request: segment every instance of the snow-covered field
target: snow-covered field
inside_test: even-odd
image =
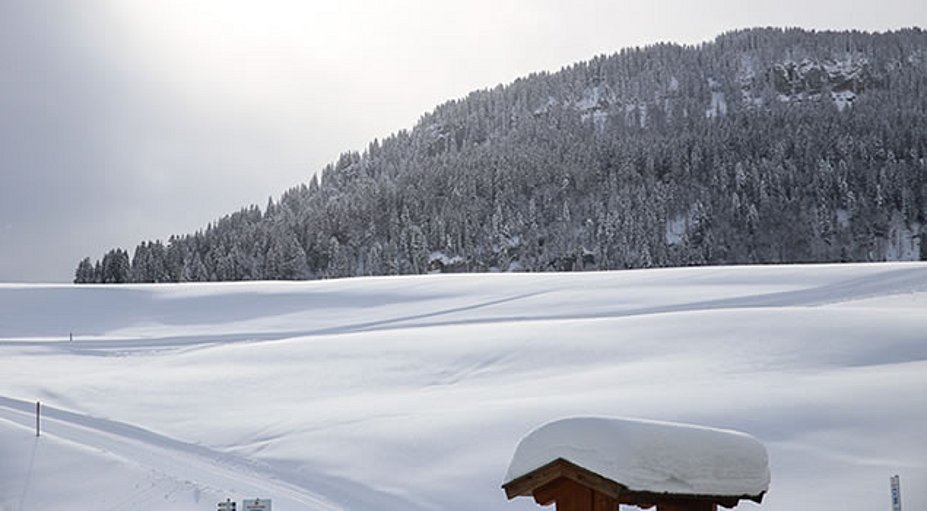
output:
[[[773,479],[762,510],[890,509],[889,476],[900,473],[905,510],[927,509],[927,263],[862,265],[727,267],[570,274],[503,274],[354,279],[337,281],[123,286],[0,285],[0,510],[127,509],[214,510],[223,499],[272,498],[275,511],[310,509],[475,511],[536,509],[531,499],[506,500],[500,486],[519,438],[551,419],[579,415],[623,416],[693,423],[748,432],[766,445]],[[43,436],[34,435],[34,402],[44,402]]]

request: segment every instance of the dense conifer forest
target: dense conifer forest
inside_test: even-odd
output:
[[[370,143],[363,152],[347,152],[312,178],[259,207],[251,206],[223,217],[195,233],[140,243],[132,253],[117,247],[95,262],[88,257],[79,262],[74,282],[159,282],[321,278],[449,272],[597,270],[715,264],[824,262],[927,259],[927,32],[912,28],[891,33],[818,32],[795,29],[753,29],[727,33],[698,47],[663,44],[629,49],[566,67],[558,72],[534,74],[442,104],[411,128]]]

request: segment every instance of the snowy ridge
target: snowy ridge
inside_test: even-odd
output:
[[[803,507],[837,511],[851,502],[874,509],[885,502],[887,475],[901,474],[906,509],[927,505],[927,449],[921,440],[927,409],[921,390],[927,386],[927,263],[691,268],[597,273],[437,275],[323,281],[124,286],[0,285],[0,509],[152,509],[211,510],[226,497],[275,499],[275,509],[533,510],[530,498],[507,502],[498,485],[519,440],[529,430],[559,417],[624,415],[747,431],[768,448],[774,485],[764,499],[763,509],[781,511]],[[37,399],[48,405],[45,434],[35,439],[31,409]]]

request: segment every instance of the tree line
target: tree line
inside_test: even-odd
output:
[[[225,216],[194,233],[140,243],[132,253],[117,247],[95,262],[86,257],[78,264],[74,282],[161,282],[328,278],[353,276],[416,274],[434,271],[570,271],[713,264],[867,261],[927,258],[927,221],[927,34],[917,29],[882,33],[754,29],[728,33],[698,47],[666,44],[630,49],[569,66],[556,73],[538,73],[443,104],[421,118],[414,128],[371,142],[363,152],[348,152],[307,181],[268,201],[264,209],[254,205]]]

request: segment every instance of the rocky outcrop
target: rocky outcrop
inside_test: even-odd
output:
[[[859,94],[875,85],[876,79],[866,58],[847,58],[847,60],[818,62],[806,59],[799,62],[789,61],[773,65],[769,71],[770,82],[778,95],[778,99],[783,102],[813,100],[829,95],[841,109],[854,101]]]

